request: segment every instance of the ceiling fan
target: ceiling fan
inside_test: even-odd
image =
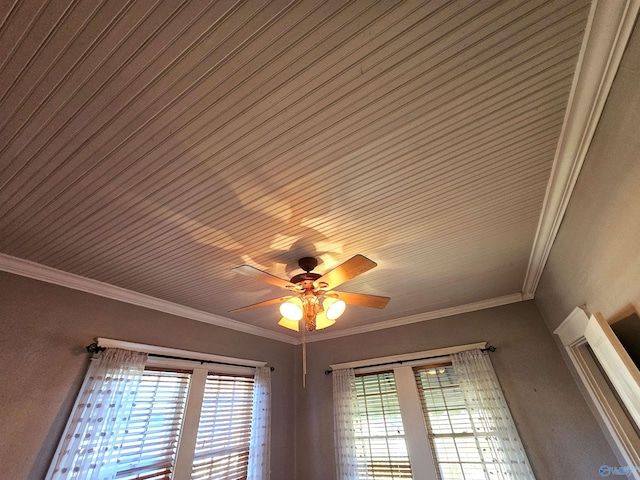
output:
[[[301,258],[298,262],[299,267],[305,272],[294,276],[288,281],[272,275],[249,265],[241,265],[230,270],[288,290],[291,294],[232,310],[231,312],[240,312],[271,305],[280,304],[281,319],[279,325],[299,332],[299,324],[302,319],[307,330],[312,331],[333,325],[338,317],[344,312],[347,304],[383,309],[391,298],[381,296],[337,291],[333,289],[378,265],[362,255],[356,255],[324,275],[312,272],[318,263],[317,259],[310,257]]]

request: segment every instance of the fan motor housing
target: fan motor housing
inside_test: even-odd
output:
[[[305,273],[299,274],[294,276],[290,281],[294,284],[299,285],[306,290],[314,288],[313,284],[316,280],[322,276],[322,275],[315,273],[310,273],[318,264],[318,260],[313,257],[303,257],[298,260],[298,264],[301,269],[305,271]]]
[[[296,284],[300,284],[304,288],[313,288],[313,282],[322,276],[322,275],[315,273],[306,272],[296,275],[290,279],[291,283]],[[310,282],[306,284],[305,282]]]

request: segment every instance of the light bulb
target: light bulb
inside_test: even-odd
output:
[[[282,316],[288,320],[295,321],[299,321],[303,317],[302,302],[297,298],[292,298],[281,304],[279,309]]]

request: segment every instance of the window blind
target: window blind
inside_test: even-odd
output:
[[[192,474],[192,480],[233,480],[246,478],[249,453],[249,445],[251,433],[254,378],[249,377],[209,374],[207,377],[196,443]]]
[[[145,370],[142,380],[135,397],[135,403],[133,407],[127,429],[124,433],[124,441],[118,454],[119,460],[117,479],[122,480],[144,479],[149,480],[167,479],[172,471],[175,459],[177,445],[184,414],[186,398],[190,380],[190,373],[178,372]]]
[[[268,473],[269,467],[264,451],[268,451],[268,403],[270,377],[268,369],[260,368],[258,381],[254,382],[255,369],[238,365],[214,367],[178,359],[150,359],[138,352],[114,348],[97,357],[91,365],[46,478],[60,480],[75,478],[111,478],[121,480],[169,480],[173,477],[214,480],[246,480],[250,459],[254,474]],[[254,384],[260,387],[258,425],[264,442],[255,446],[249,459],[249,448],[253,426]],[[210,368],[216,368],[217,373],[212,373]]]
[[[449,365],[439,366],[415,369],[415,374],[431,445],[438,468],[441,480],[486,479],[482,451],[488,451],[487,446],[483,441],[479,441],[474,438],[471,419],[465,405],[458,379],[453,366]]]
[[[369,374],[356,377],[356,392],[360,415],[360,424],[356,431],[356,443],[366,459],[366,472],[361,470],[361,476],[375,480],[411,479],[412,475],[394,375],[391,371],[382,373]]]

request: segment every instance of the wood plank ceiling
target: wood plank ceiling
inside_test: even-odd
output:
[[[347,329],[521,292],[590,7],[588,0],[548,2],[535,0],[437,1],[165,1],[26,0],[0,3],[0,252],[206,312],[283,333],[276,306],[232,315],[227,311],[283,294],[276,288],[230,272],[230,268],[246,262],[283,278],[293,275],[298,257],[319,256],[321,273],[360,252],[380,265],[343,286],[346,291],[390,296],[392,300],[384,311],[352,306],[331,330]]]

